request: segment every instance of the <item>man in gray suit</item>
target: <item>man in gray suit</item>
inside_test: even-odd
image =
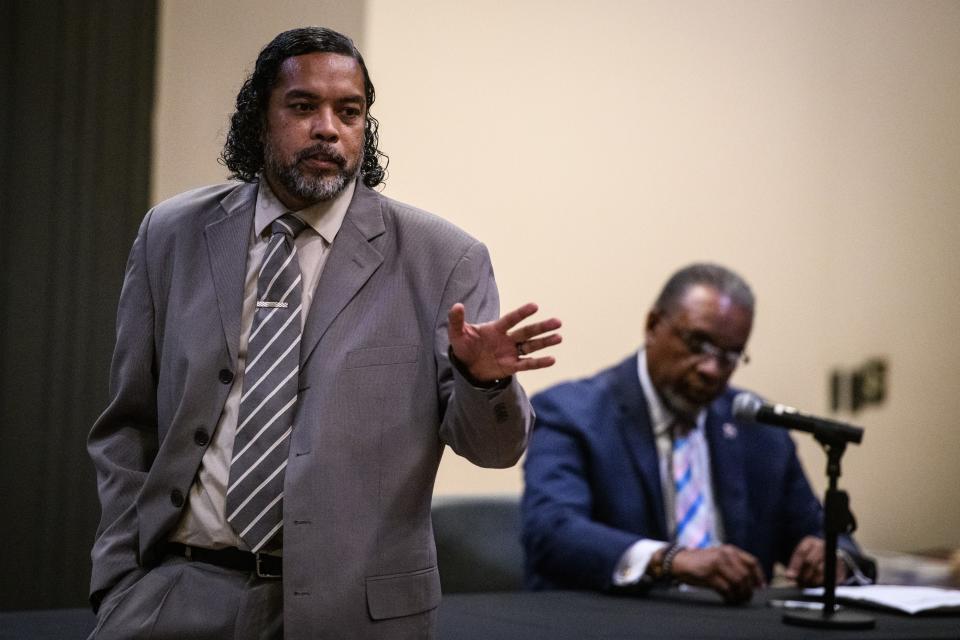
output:
[[[431,492],[444,445],[482,467],[514,465],[524,450],[533,414],[514,373],[553,365],[553,358],[528,355],[559,342],[558,319],[520,324],[537,310],[532,303],[499,317],[497,292],[486,247],[445,221],[372,191],[383,179],[382,155],[377,148],[377,121],[368,113],[375,94],[362,58],[350,39],[328,29],[308,28],[284,32],[266,46],[239,94],[222,160],[238,181],[191,191],[161,203],[146,215],[131,251],[118,310],[117,342],[111,374],[111,401],[89,435],[103,513],[94,548],[91,592],[100,638],[425,638],[433,635],[440,590],[430,518]],[[292,353],[292,370],[251,410],[247,401],[275,383],[265,382]],[[280,464],[247,494],[241,483],[279,451]],[[290,397],[261,428],[254,414],[286,392]],[[264,347],[261,328],[283,314],[290,317]],[[278,427],[279,436],[259,453],[257,435]],[[269,289],[279,281],[286,293],[278,299]],[[263,510],[249,506],[274,491]],[[255,362],[276,362],[254,376]]]

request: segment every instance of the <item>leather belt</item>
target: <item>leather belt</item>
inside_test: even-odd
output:
[[[172,542],[166,544],[165,550],[168,555],[176,555],[190,560],[202,562],[240,571],[255,572],[258,577],[265,578],[282,578],[282,557],[263,553],[254,553],[233,547],[220,549],[209,549]]]

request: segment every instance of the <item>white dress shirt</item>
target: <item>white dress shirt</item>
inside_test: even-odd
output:
[[[648,408],[657,448],[664,513],[669,535],[672,540],[676,528],[675,495],[672,468],[673,439],[671,429],[676,418],[663,403],[650,378],[644,349],[640,349],[637,358],[638,375]],[[643,576],[654,554],[660,549],[668,545],[668,541],[640,539],[625,551],[616,565],[612,579],[615,586],[625,586],[637,583]],[[699,463],[704,470],[706,483],[703,508],[713,512],[714,529],[711,533],[714,540],[723,541],[723,528],[712,485],[709,451],[704,428],[706,413],[705,409],[698,414],[695,427],[687,436],[699,457]]]

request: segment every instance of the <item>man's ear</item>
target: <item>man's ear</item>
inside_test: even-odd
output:
[[[648,313],[646,318],[645,333],[645,337],[646,343],[650,343],[655,329],[663,319],[662,313],[656,309],[651,309]]]
[[[265,111],[259,115],[260,125],[258,138],[261,146],[266,146],[267,130],[268,124],[266,115]]]

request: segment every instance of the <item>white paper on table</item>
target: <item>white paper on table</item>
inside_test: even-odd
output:
[[[845,600],[883,606],[911,614],[930,611],[960,611],[960,590],[945,589],[933,587],[886,585],[871,585],[867,586],[836,586],[836,598]],[[823,588],[804,589],[804,595],[822,596]]]

